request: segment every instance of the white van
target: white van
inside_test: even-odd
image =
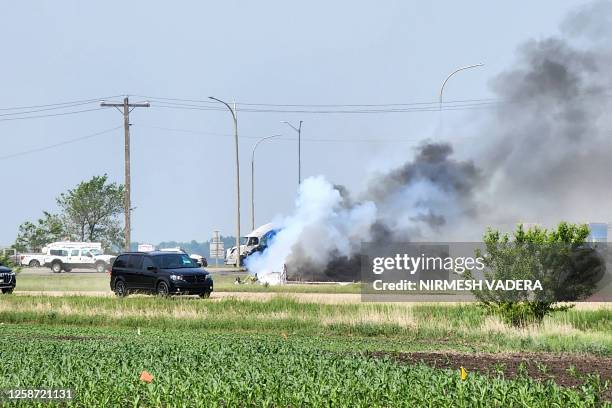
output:
[[[242,257],[247,256],[254,249],[258,247],[260,243],[260,239],[274,229],[273,223],[269,223],[261,226],[257,228],[250,233],[245,236],[245,243],[240,245],[240,253]],[[236,265],[236,246],[227,249],[225,259],[225,264],[231,264]]]
[[[104,273],[114,260],[115,256],[111,255],[104,255],[101,243],[63,241],[49,244],[43,248],[44,258],[44,266],[50,267],[54,273],[59,273],[63,271],[69,272],[74,268],[96,269],[97,272]]]

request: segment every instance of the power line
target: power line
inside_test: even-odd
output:
[[[33,109],[51,107],[66,105],[91,103],[100,101],[102,99],[107,99],[117,97],[115,96],[108,96],[106,97],[87,99],[78,100],[63,102],[49,104],[39,105],[35,105],[16,107],[8,107],[0,108],[0,111],[15,110]]]
[[[313,114],[368,114],[391,113],[429,112],[435,112],[440,111],[439,107],[430,106],[432,107],[384,109],[355,109],[351,110],[347,109],[339,110],[309,110],[277,109],[241,108],[237,110],[241,112],[266,113],[290,113]],[[194,105],[180,104],[155,104],[155,108],[169,109],[188,110],[214,111],[220,109],[211,107]],[[442,107],[442,110],[452,111],[457,110],[470,110],[489,109],[495,107],[493,103],[483,103],[477,104]]]
[[[0,116],[14,116],[23,115],[40,112],[47,111],[58,110],[65,109],[90,104],[93,102],[80,102],[82,103],[77,103],[69,105],[64,105],[60,107],[51,107],[32,110],[16,112],[2,113],[0,113]]]
[[[508,100],[492,98],[482,98],[478,99],[469,99],[445,101],[416,102],[400,103],[368,104],[280,104],[236,102],[239,112],[266,113],[303,114],[375,114],[398,113],[431,112],[493,109],[506,105],[519,105],[545,103],[547,102],[538,99],[526,100]],[[140,95],[156,103],[155,107],[165,109],[200,110],[205,111],[223,110],[205,100],[158,97],[149,97]],[[608,92],[595,95],[580,95],[573,98],[578,100],[594,96],[606,98],[612,97]]]
[[[16,157],[27,155],[33,153],[41,152],[62,146],[78,142],[108,133],[121,128],[121,126],[117,126],[106,130],[83,136],[61,142],[54,144],[44,146],[37,148],[24,151],[2,156],[0,156],[0,160],[4,160]]]
[[[75,143],[102,135],[119,129],[123,126],[118,126],[106,130],[64,141],[57,143],[6,155],[0,156],[0,160],[5,160],[30,154],[40,152]],[[313,142],[338,142],[342,143],[365,142],[369,143],[374,142],[379,143],[414,142],[424,140],[421,138],[404,138],[382,139],[357,139],[311,138],[302,138],[302,140]],[[136,125],[139,127],[169,131],[207,135],[223,137],[228,137],[233,136],[230,134],[207,132],[195,130],[143,125]],[[295,141],[297,138],[281,137],[277,140],[291,141]],[[243,139],[261,139],[257,136],[239,136]],[[460,137],[456,139],[467,139],[475,137],[475,136]]]
[[[408,106],[431,105],[439,106],[439,101],[421,102],[395,103],[371,104],[283,104],[261,103],[250,103],[236,101],[237,106],[254,106],[277,107],[303,107],[320,108],[343,107],[395,107]],[[201,103],[211,105],[211,101],[196,99],[168,98],[166,97],[157,97],[138,95],[140,97],[164,103],[181,102]],[[452,100],[443,102],[443,105],[462,103],[487,102],[495,102],[500,100],[493,98],[482,98],[480,99]]]
[[[386,138],[382,139],[378,138],[374,139],[351,139],[329,138],[302,138],[302,140],[313,142],[328,142],[351,143],[355,142],[374,143],[385,143],[408,142],[417,142],[423,140],[423,138]],[[138,127],[143,128],[155,129],[173,132],[197,134],[210,136],[229,137],[234,136],[226,133],[221,133],[207,132],[189,129],[176,128],[162,127],[158,126],[140,125],[139,123]],[[284,137],[279,137],[274,140],[296,141],[298,138]],[[256,136],[250,136],[240,135],[239,139],[259,139],[262,137]],[[476,136],[457,137],[456,139],[464,139],[475,138]]]
[[[94,111],[102,110],[103,108],[94,108],[82,110],[73,111],[57,113],[54,114],[36,115],[21,117],[0,118],[0,121],[12,121],[19,120],[36,119],[40,118],[60,116],[76,114]]]

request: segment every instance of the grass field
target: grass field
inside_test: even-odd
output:
[[[108,274],[103,273],[68,273],[54,274],[45,270],[41,273],[32,273],[27,269],[17,276],[17,291],[90,291],[95,292],[110,291]],[[248,274],[218,274],[213,267],[210,271],[214,278],[215,291],[222,292],[264,292],[275,293],[284,292],[307,293],[360,293],[360,286],[356,284],[342,285],[335,284],[299,285],[271,286],[267,287],[259,284],[248,284],[234,285],[235,277],[240,276],[243,280]]]
[[[13,296],[0,296],[0,341],[11,346],[3,348],[0,363],[0,388],[49,387],[74,389],[79,406],[345,406],[610,406],[606,377],[576,373],[581,379],[577,386],[561,386],[559,379],[536,381],[531,372],[500,370],[497,374],[473,372],[462,382],[455,359],[438,368],[419,363],[408,364],[395,358],[393,354],[432,351],[440,353],[463,353],[468,356],[505,356],[513,352],[529,353],[526,358],[570,362],[559,372],[572,371],[571,362],[592,361],[612,365],[612,313],[610,309],[574,310],[547,318],[543,325],[518,331],[506,327],[474,305],[396,304],[329,304],[309,303],[281,296],[265,301],[250,301],[238,299],[205,300],[186,298],[131,297],[127,298],[72,296]],[[151,384],[142,383],[138,378],[143,369],[155,376]]]

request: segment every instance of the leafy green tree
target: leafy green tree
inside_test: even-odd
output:
[[[74,188],[62,194],[56,199],[60,212],[55,214],[44,211],[43,216],[36,222],[27,221],[20,225],[18,235],[14,247],[20,251],[37,251],[50,242],[67,239],[86,242],[101,242],[105,249],[121,248],[123,244],[123,229],[121,218],[123,213],[124,187],[116,183],[109,183],[106,174],[80,183]]]
[[[19,226],[19,232],[15,243],[14,248],[21,252],[32,251],[40,251],[44,246],[50,242],[61,240],[67,238],[68,234],[66,230],[61,217],[55,214],[44,211],[43,216],[34,223],[27,221],[23,223]]]
[[[569,302],[584,299],[591,295],[605,272],[605,263],[595,248],[585,243],[590,231],[586,225],[578,225],[561,222],[554,231],[538,228],[525,229],[520,224],[511,236],[489,228],[484,236],[485,252],[477,255],[483,257],[486,268],[484,280],[540,280],[543,291],[500,291],[483,289],[473,292],[478,300],[491,312],[500,316],[505,322],[514,326],[521,326],[534,322],[539,323],[549,314],[555,311],[567,310],[571,306],[558,304],[558,302]]]
[[[124,212],[123,204],[125,191],[124,186],[116,183],[108,183],[108,178],[106,174],[102,176],[94,176],[91,180],[80,183],[73,189],[61,194],[57,199],[57,203],[61,211],[64,224],[68,232],[79,241],[101,242],[105,248],[119,247],[123,245],[122,229],[120,217]]]

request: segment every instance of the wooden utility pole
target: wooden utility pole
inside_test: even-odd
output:
[[[122,103],[117,103],[101,102],[101,107],[115,107],[123,114],[124,122],[124,130],[125,138],[124,143],[125,165],[125,187],[124,202],[125,224],[124,234],[125,243],[124,247],[126,251],[130,251],[131,237],[131,187],[130,164],[130,128],[129,115],[132,110],[137,107],[150,107],[150,102],[136,103],[129,103],[129,99],[126,95]],[[123,110],[120,109],[121,106]]]

